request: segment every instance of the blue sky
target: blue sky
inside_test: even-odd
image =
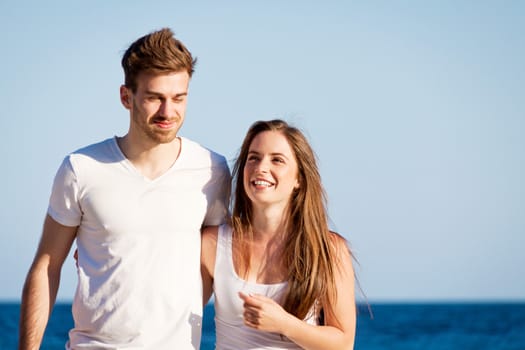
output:
[[[63,157],[77,148],[127,131],[128,113],[120,104],[118,90],[124,78],[119,64],[122,53],[133,40],[154,29],[169,26],[200,60],[191,83],[187,119],[181,132],[233,160],[248,126],[258,119],[284,118],[305,131],[316,151],[328,196],[332,226],[348,239],[360,264],[356,266],[363,291],[370,300],[492,300],[525,299],[525,112],[525,3],[518,1],[253,1],[197,2],[147,1],[21,1],[0,2],[0,28],[3,34],[0,61],[3,70],[0,82],[1,126],[0,151],[4,164],[0,177],[4,187],[0,208],[0,300],[19,300],[23,282],[38,243],[53,176]],[[67,260],[58,297],[64,300],[72,299],[76,280],[73,260]]]

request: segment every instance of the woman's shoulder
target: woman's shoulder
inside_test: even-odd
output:
[[[204,245],[204,242],[216,242],[217,240],[218,235],[219,227],[218,225],[209,225],[211,226],[207,226],[203,227],[201,234],[201,238]]]
[[[329,231],[329,237],[332,244],[339,259],[345,259],[352,256],[352,253],[350,248],[349,243],[346,238],[341,235],[340,233],[333,231]]]
[[[215,249],[216,246],[219,239],[219,236],[223,237],[223,241],[230,231],[231,233],[231,227],[227,224],[222,224],[220,225],[214,225],[206,226],[201,230],[201,234],[202,246],[207,245],[211,245]]]
[[[328,235],[330,239],[331,242],[336,246],[344,245],[346,246],[347,245],[347,241],[340,233],[333,231],[329,231]]]
[[[201,231],[201,269],[204,269],[212,279],[214,270],[218,237],[218,232],[219,226],[205,226]]]

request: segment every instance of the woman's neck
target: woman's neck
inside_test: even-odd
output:
[[[263,210],[254,210],[252,217],[252,221],[253,237],[254,241],[274,241],[277,239],[285,237],[287,226],[287,221],[282,209],[276,210],[271,208],[267,208]]]

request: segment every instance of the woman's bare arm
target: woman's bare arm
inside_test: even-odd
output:
[[[336,238],[338,263],[335,275],[337,296],[331,312],[329,308],[325,308],[325,325],[315,326],[307,323],[286,312],[281,306],[271,299],[264,296],[239,294],[245,305],[244,317],[246,326],[265,331],[280,333],[305,349],[312,350],[320,350],[353,349],[355,337],[356,317],[354,274],[351,255],[343,238]]]
[[[201,273],[203,284],[203,307],[207,304],[213,292],[213,285],[215,261],[217,242],[218,230],[218,226],[209,226],[204,228],[203,227],[201,238]]]

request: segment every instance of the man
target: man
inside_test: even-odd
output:
[[[166,28],[141,37],[129,47],[122,59],[126,83],[120,87],[120,101],[130,113],[129,131],[125,136],[112,138],[76,151],[65,158],[56,175],[40,243],[25,283],[22,298],[19,349],[38,349],[58,291],[61,268],[76,238],[78,254],[78,284],[72,308],[75,326],[69,333],[68,349],[199,349],[202,315],[202,285],[200,273],[200,230],[202,226],[220,224],[225,220],[229,195],[230,174],[225,158],[185,138],[177,136],[185,117],[189,82],[196,62],[182,43],[173,37],[172,31]]]

